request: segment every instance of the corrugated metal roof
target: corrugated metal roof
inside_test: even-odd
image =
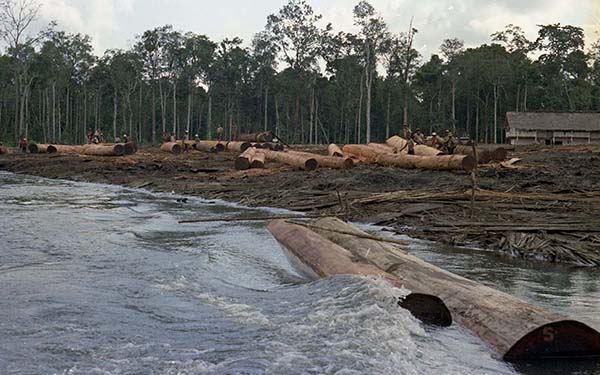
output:
[[[568,131],[600,131],[600,113],[552,113],[548,112],[544,113],[540,112],[507,112],[507,121],[509,129],[530,130]]]

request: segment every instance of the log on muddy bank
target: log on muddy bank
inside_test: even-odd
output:
[[[276,138],[272,132],[258,132],[260,133],[256,133],[244,134],[240,135],[239,140],[243,142],[260,143],[268,143],[272,142]]]
[[[256,153],[257,152],[255,148],[251,147],[252,148],[249,148],[236,158],[235,163],[234,161],[234,166],[236,170],[247,170],[251,168],[252,159],[253,157]]]
[[[328,155],[334,157],[343,157],[345,156],[341,148],[335,144],[330,144],[328,147]]]
[[[307,157],[310,158],[314,158],[318,163],[320,167],[334,169],[349,169],[354,167],[354,161],[350,158],[333,157],[304,152],[298,151],[289,151],[290,154]]]
[[[198,142],[195,145],[195,149],[199,151],[210,152],[221,152],[225,151],[226,147],[224,146],[226,145],[221,142],[217,141],[207,141],[203,140]]]
[[[66,154],[80,154],[83,150],[83,146],[73,145],[52,145],[57,151],[57,153]]]
[[[415,155],[422,156],[436,156],[443,155],[443,152],[435,148],[425,145],[420,144],[416,144],[414,147]],[[402,150],[403,153],[408,153],[407,141],[399,136],[394,136],[386,141],[386,144],[391,147],[398,151]]]
[[[265,157],[264,153],[260,152],[255,152],[251,159],[251,168],[254,169],[261,169],[265,167]]]
[[[177,155],[181,154],[182,150],[182,147],[180,143],[174,142],[166,142],[161,145],[160,149],[164,152],[173,153],[171,154]]]
[[[81,153],[85,155],[94,156],[121,156],[125,154],[125,148],[124,144],[119,144],[107,145],[99,144],[97,145],[93,144],[89,145],[83,146]]]
[[[128,142],[123,144],[124,146],[124,151],[125,155],[132,155],[136,154],[138,150],[138,146],[136,142]]]
[[[377,158],[376,163],[381,166],[396,167],[407,169],[440,170],[448,171],[455,170],[459,170],[472,171],[475,167],[475,160],[472,156],[464,155],[422,156],[402,154],[382,154]]]
[[[245,151],[249,148],[252,147],[252,143],[248,142],[241,142],[231,141],[226,144],[226,150],[229,152],[234,152],[241,153]]]
[[[279,152],[267,150],[261,150],[262,153],[264,153],[266,160],[273,161],[288,165],[296,169],[302,169],[300,170],[310,171],[314,170],[318,168],[318,163],[315,158],[311,157],[284,152]]]
[[[35,154],[56,153],[57,151],[56,147],[52,145],[46,144],[30,144],[29,147],[29,152],[33,154]]]
[[[367,233],[337,219],[325,218],[317,221],[311,227],[315,232],[349,251],[353,256],[364,258],[370,263],[398,277],[409,290],[415,290],[437,296],[447,305],[452,314],[453,321],[473,332],[494,349],[506,361],[515,362],[525,360],[553,358],[577,358],[595,356],[600,356],[600,334],[589,326],[531,304],[515,297],[441,269],[403,251],[391,244],[366,238]]]
[[[345,155],[351,156],[363,162],[372,164],[376,163],[377,159],[380,155],[386,154],[386,152],[382,150],[375,149],[366,145],[361,145],[352,144],[348,145],[345,145],[342,150]]]
[[[377,277],[385,280],[395,287],[401,287],[403,283],[388,273],[366,262],[357,261],[355,257],[349,251],[334,243],[324,238],[315,232],[305,227],[282,220],[274,220],[268,225],[268,229],[271,233],[284,248],[295,266],[307,276],[314,279],[339,275],[355,275]],[[399,304],[408,310],[417,318],[428,323],[444,326],[449,326],[452,322],[448,309],[439,298],[424,293],[411,293]]]

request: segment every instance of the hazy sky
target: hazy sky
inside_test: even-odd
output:
[[[263,29],[268,15],[277,11],[287,0],[58,0],[40,0],[43,5],[41,22],[56,20],[61,28],[71,32],[81,32],[92,36],[96,53],[101,54],[106,48],[127,48],[133,43],[135,36],[147,29],[170,23],[178,30],[205,34],[217,41],[225,37],[239,36],[248,43],[253,34]],[[436,52],[443,39],[455,36],[464,40],[467,46],[490,42],[489,35],[510,23],[521,26],[531,39],[535,37],[538,24],[559,23],[581,26],[586,30],[588,44],[600,38],[600,0],[457,0],[370,0],[371,4],[380,12],[393,32],[406,31],[412,15],[419,30],[415,44],[425,56]],[[324,16],[324,21],[332,23],[335,30],[353,31],[352,8],[359,0],[308,0],[313,7]]]

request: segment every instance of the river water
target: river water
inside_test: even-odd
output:
[[[403,292],[380,282],[347,276],[311,282],[296,272],[262,222],[179,225],[177,221],[191,218],[265,214],[279,212],[271,209],[250,209],[231,204],[104,185],[50,180],[0,172],[0,374],[453,374],[581,373],[600,374],[597,363],[528,365],[517,369],[498,360],[477,338],[457,326],[438,328],[425,326],[397,306],[394,299]],[[582,320],[600,329],[600,283],[594,270],[548,267],[544,268],[479,251],[444,248],[420,241],[412,241],[411,251],[435,264]]]

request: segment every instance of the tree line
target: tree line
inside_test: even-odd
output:
[[[243,133],[271,130],[288,143],[357,143],[383,140],[393,134],[402,134],[405,127],[431,132],[449,130],[456,134],[487,142],[504,142],[503,127],[506,111],[600,111],[600,45],[598,41],[586,50],[584,32],[580,27],[558,24],[540,25],[536,40],[528,40],[520,27],[512,25],[490,36],[490,43],[467,49],[461,40],[454,38],[443,39],[438,53],[425,60],[413,45],[419,31],[411,23],[405,32],[393,33],[373,6],[362,0],[354,8],[355,33],[335,32],[305,0],[291,0],[266,20],[265,29],[256,33],[248,47],[237,37],[214,41],[204,35],[176,30],[170,24],[142,32],[128,50],[112,49],[99,56],[94,56],[90,36],[61,31],[55,23],[34,36],[28,33],[40,10],[36,0],[2,0],[0,4],[0,34],[8,47],[0,57],[0,140],[13,145],[22,136],[42,143],[84,143],[88,132],[101,129],[109,139],[125,133],[141,143],[158,143],[166,131],[181,136],[186,130],[203,138],[212,138],[218,126],[224,128],[227,139]]]

